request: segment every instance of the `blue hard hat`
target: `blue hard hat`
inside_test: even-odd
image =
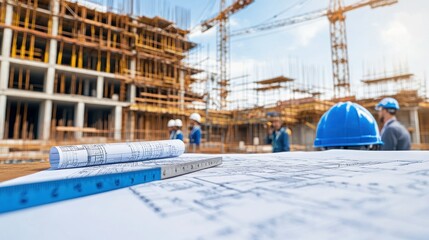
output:
[[[320,120],[317,127],[316,138],[314,142],[314,147],[336,147],[377,145],[383,144],[379,132],[377,122],[368,110],[358,104],[349,102],[340,102],[335,105],[326,112],[324,114]]]
[[[382,108],[387,109],[393,109],[398,110],[400,109],[398,101],[396,99],[388,97],[383,99],[376,105],[375,109],[378,111],[382,109]]]

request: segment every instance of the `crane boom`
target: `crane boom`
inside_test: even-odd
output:
[[[327,17],[330,23],[331,49],[332,66],[333,70],[334,93],[334,97],[338,98],[350,96],[350,78],[349,67],[345,20],[345,13],[368,6],[375,8],[385,6],[392,5],[398,2],[398,0],[363,0],[356,3],[345,6],[343,6],[343,0],[330,0],[329,8],[298,15],[288,18],[275,21],[269,23],[265,23],[242,29],[240,29],[231,33],[231,37],[236,36],[264,31],[297,24],[317,19],[323,17]]]
[[[272,22],[260,24],[245,28],[236,30],[231,32],[230,36],[232,37],[264,31],[301,23],[313,20],[324,17],[326,17],[331,14],[337,13],[326,9],[321,9],[306,13],[283,19],[277,20]],[[343,13],[355,10],[366,6],[370,6],[371,8],[375,8],[394,4],[398,2],[398,0],[365,0],[343,7],[339,11]]]
[[[345,7],[344,7],[343,11],[346,12],[361,8],[367,6],[371,6],[369,7],[374,8],[386,6],[395,4],[399,1],[397,0],[366,0],[364,1],[358,2],[354,4],[349,5]]]
[[[288,18],[275,21],[267,23],[265,23],[257,25],[247,28],[237,30],[232,32],[230,36],[233,37],[263,31],[279,28],[287,26],[301,23],[317,19],[328,15],[328,10],[324,9],[320,9],[322,10],[319,10],[295,16]]]
[[[200,24],[201,26],[201,31],[204,32],[210,29],[216,25],[222,20],[227,18],[237,12],[241,10],[254,2],[254,0],[236,0],[233,4],[223,9],[214,17],[210,19],[206,20],[202,23]]]

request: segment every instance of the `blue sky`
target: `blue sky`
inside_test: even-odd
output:
[[[390,6],[373,9],[367,7],[347,13],[347,32],[351,78],[353,85],[357,87],[362,77],[370,72],[377,73],[397,69],[401,66],[423,79],[425,74],[429,74],[429,66],[427,59],[429,52],[429,13],[429,0],[400,0],[397,4]],[[319,85],[332,85],[331,68],[331,56],[329,32],[329,24],[326,18],[321,19],[297,26],[278,29],[267,33],[233,38],[231,42],[231,77],[236,77],[245,74],[249,75],[245,80],[250,81],[282,75],[287,75],[298,78],[307,84],[311,83]],[[301,0],[255,0],[254,4],[231,17],[231,31],[260,23]],[[218,12],[219,0],[173,0],[172,4],[190,9],[192,21],[190,25],[195,26],[203,19],[214,15]],[[210,63],[213,67],[216,57],[216,31],[214,29],[203,34],[195,30],[189,38],[203,47],[202,52],[206,55],[209,46]],[[275,19],[280,19],[315,10],[327,8],[329,0],[306,0],[304,5],[299,5]],[[346,5],[361,0],[345,0]],[[215,6],[208,11],[203,12],[204,8]],[[303,68],[307,76],[300,76]]]

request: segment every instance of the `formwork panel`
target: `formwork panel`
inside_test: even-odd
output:
[[[46,69],[33,67],[28,66],[19,64],[11,64],[10,67],[8,87],[14,89],[33,91],[39,92],[43,92],[44,88],[44,84],[46,76]]]
[[[75,123],[75,105],[70,103],[54,102],[52,109],[51,132],[52,139],[56,141],[72,141],[76,139],[74,134],[75,128],[74,129]]]
[[[38,139],[40,134],[38,129],[39,123],[39,117],[40,103],[15,99],[8,98],[6,108],[6,120],[5,139],[18,139],[29,140]]]

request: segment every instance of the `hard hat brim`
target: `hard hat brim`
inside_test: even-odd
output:
[[[381,140],[374,137],[359,137],[351,138],[353,137],[348,137],[346,138],[338,138],[324,139],[316,138],[313,145],[315,148],[326,147],[344,147],[357,146],[378,145],[382,145],[384,144]]]

